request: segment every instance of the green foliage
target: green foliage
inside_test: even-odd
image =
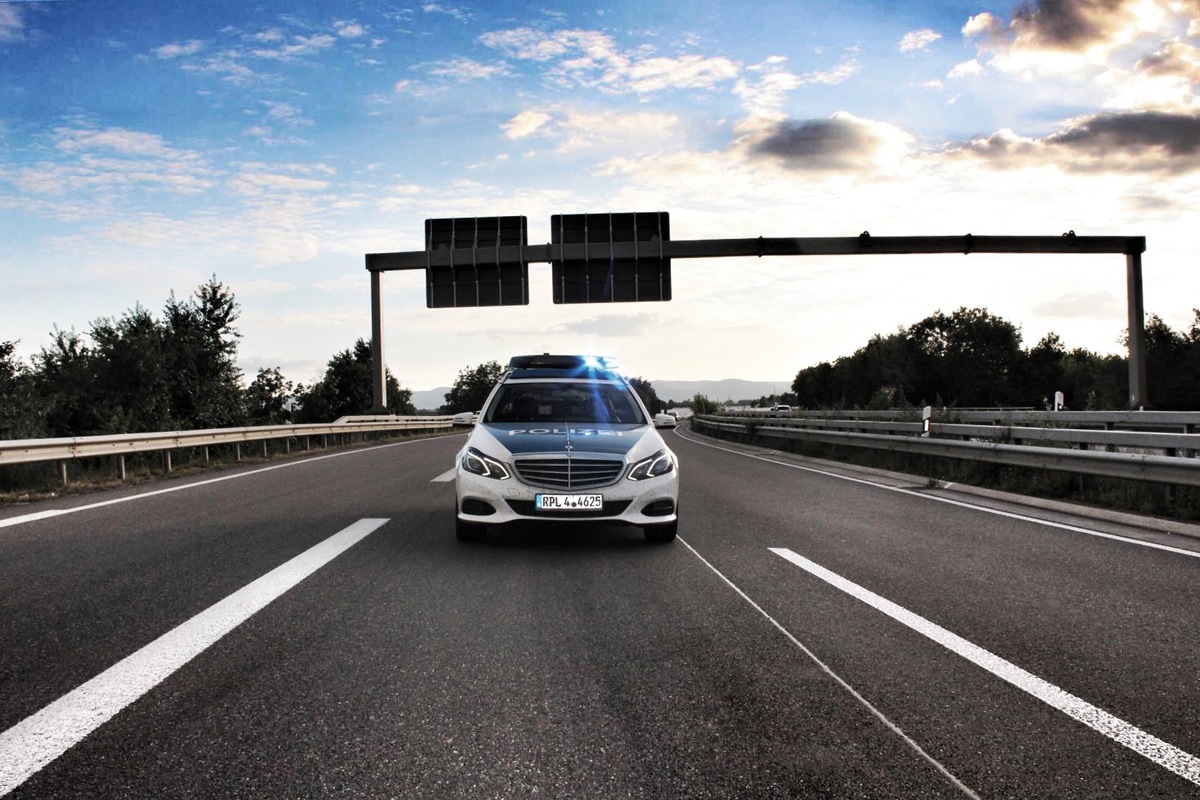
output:
[[[331,422],[343,416],[364,414],[373,409],[373,358],[370,344],[360,337],[352,349],[335,354],[328,363],[324,377],[307,389],[299,387],[297,391],[300,408],[296,421],[304,423],[320,423]],[[412,390],[402,389],[389,370],[385,370],[385,382],[387,397],[385,414],[410,415],[416,413],[411,401]]]
[[[631,378],[630,384],[647,408],[651,414],[658,414],[665,410],[665,405],[659,398],[649,381],[641,378]]]
[[[0,342],[0,440],[37,438],[44,435],[43,404],[35,389],[35,377],[31,369],[17,360],[15,356],[16,342]]]
[[[1050,333],[1029,350],[1022,349],[1020,328],[982,309],[961,308],[949,315],[940,312],[888,336],[876,335],[852,355],[801,369],[792,385],[799,406],[815,408],[891,408],[928,405],[989,406],[1052,408],[1054,392],[1063,391],[1069,408],[1081,410],[1112,410],[1126,407],[1128,395],[1128,360],[1122,356],[1096,354],[1084,349],[1067,350],[1058,336]],[[1200,409],[1196,387],[1200,385],[1200,314],[1199,310],[1189,330],[1178,334],[1152,314],[1147,324],[1148,394],[1156,409]]]
[[[286,380],[278,368],[261,368],[257,375],[244,392],[243,401],[248,424],[253,426],[285,424],[291,422],[291,410],[296,391],[295,385]]]
[[[441,408],[442,413],[449,414],[479,411],[502,374],[503,368],[496,360],[479,364],[476,368],[466,367],[460,371],[450,391],[445,394],[446,404]]]
[[[690,406],[694,414],[698,415],[713,414],[717,413],[720,409],[719,404],[711,400],[701,393],[696,393],[691,401]]]
[[[26,366],[15,359],[15,342],[0,342],[0,439],[61,437],[276,424],[292,421],[330,421],[346,414],[360,414],[369,410],[372,402],[371,347],[360,338],[354,349],[334,355],[324,378],[306,390],[287,381],[278,368],[262,369],[245,389],[237,362],[239,306],[231,290],[212,277],[184,301],[170,295],[160,320],[139,304],[119,317],[93,321],[87,334],[54,329],[51,342]],[[390,413],[413,414],[410,390],[402,390],[395,378],[387,374]],[[303,415],[291,413],[299,400],[305,403]]]

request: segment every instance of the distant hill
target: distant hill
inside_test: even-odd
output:
[[[435,412],[446,403],[445,396],[451,391],[451,387],[441,387],[436,389],[421,391],[412,391],[412,403],[418,411],[426,411]]]
[[[649,381],[660,399],[665,402],[672,401],[681,402],[690,400],[698,393],[715,402],[723,403],[756,398],[791,391],[791,380],[783,380],[776,382],[733,379],[703,381]],[[451,391],[451,387],[441,387],[431,390],[413,391],[412,402],[419,411],[437,411],[445,402],[445,395]]]
[[[769,381],[753,381],[738,379],[725,379],[704,381],[649,381],[658,397],[665,402],[672,401],[689,401],[698,393],[715,402],[721,403],[758,398],[774,394],[780,394],[791,391],[791,380]]]

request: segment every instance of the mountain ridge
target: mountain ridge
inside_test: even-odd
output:
[[[650,384],[661,401],[681,403],[690,400],[697,394],[701,394],[715,402],[733,402],[789,392],[791,388],[791,380],[771,381],[757,381],[729,378],[727,379],[686,381],[682,380],[649,380]],[[451,391],[451,387],[439,387],[431,390],[412,391],[412,402],[419,411],[435,411],[445,403],[445,395]]]

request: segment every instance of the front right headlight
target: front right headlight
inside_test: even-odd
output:
[[[511,474],[506,466],[498,460],[488,456],[475,448],[471,447],[464,452],[461,461],[461,466],[466,471],[478,475],[499,480],[506,480],[510,478]]]
[[[653,455],[636,463],[630,470],[628,476],[629,480],[637,481],[660,476],[672,472],[677,466],[676,458],[671,451],[665,449],[657,452]]]

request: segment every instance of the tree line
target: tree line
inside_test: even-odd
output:
[[[332,421],[340,416],[364,413],[372,404],[371,347],[363,338],[330,359],[324,375],[307,386],[286,380],[278,367],[261,369],[247,386],[236,364],[240,308],[232,291],[213,276],[184,301],[170,295],[159,318],[139,304],[117,318],[102,318],[91,323],[87,336],[55,328],[51,342],[27,363],[16,358],[16,342],[0,341],[0,439],[46,438]],[[411,390],[403,389],[389,371],[386,375],[390,413],[412,414]]]
[[[454,414],[468,411],[475,412],[481,410],[489,394],[499,380],[504,369],[498,361],[492,360],[474,367],[466,367],[460,371],[449,392],[444,395],[446,402],[439,410],[444,414]],[[648,380],[639,377],[630,379],[631,386],[652,414],[662,413],[667,406],[659,397]]]
[[[912,406],[1005,407],[1052,408],[1055,392],[1063,392],[1067,408],[1078,410],[1120,410],[1128,407],[1128,359],[1124,356],[1098,354],[1082,348],[1068,349],[1057,335],[1050,332],[1029,350],[1022,347],[1021,328],[981,308],[961,308],[947,315],[940,311],[890,335],[877,334],[852,354],[800,370],[791,386],[798,405],[810,408],[844,409],[848,408],[881,409]],[[1165,410],[1200,410],[1200,310],[1196,310],[1189,328],[1176,332],[1156,315],[1150,315],[1146,327],[1147,394],[1154,408]]]

